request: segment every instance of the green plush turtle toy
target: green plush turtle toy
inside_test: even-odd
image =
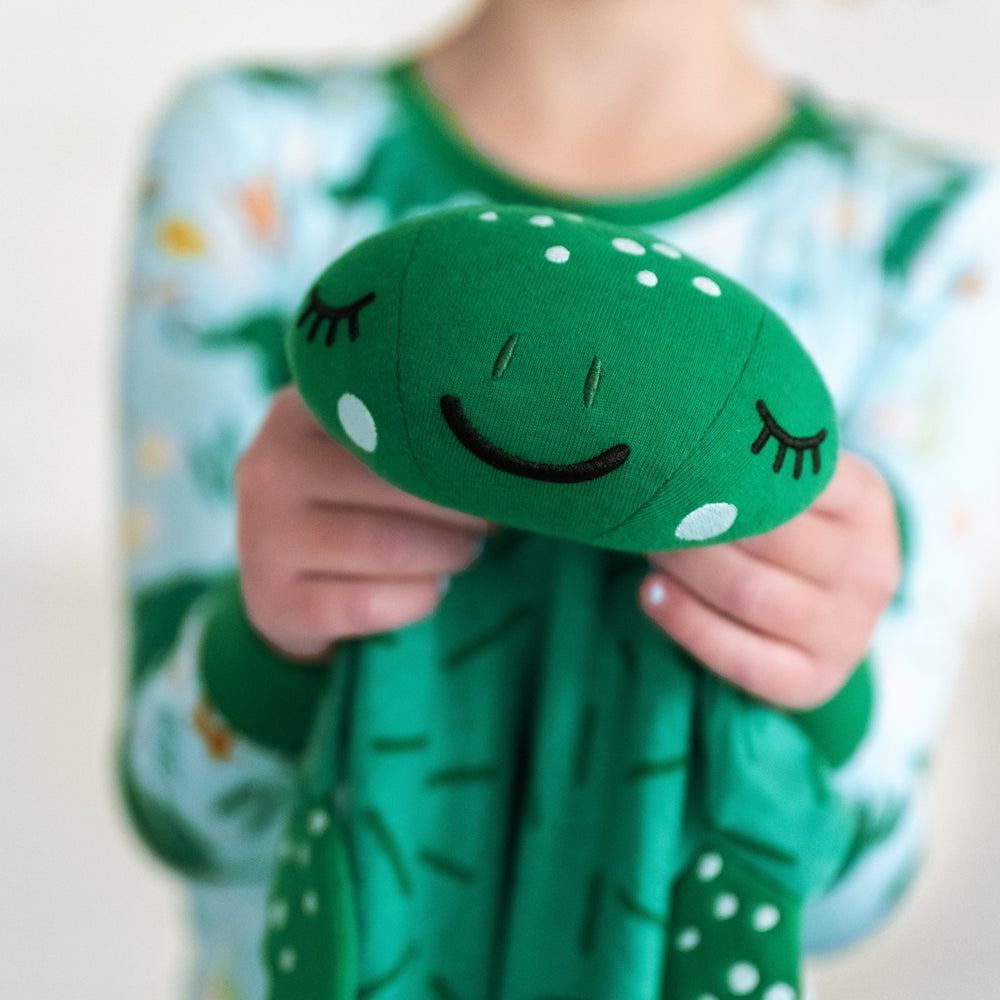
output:
[[[408,220],[358,244],[319,276],[289,331],[287,349],[295,383],[322,427],[390,483],[419,497],[503,524],[473,568],[455,578],[435,616],[407,628],[343,646],[320,709],[270,899],[266,948],[272,1000],[795,1000],[800,997],[800,915],[803,902],[831,885],[847,859],[856,823],[830,779],[867,725],[857,700],[797,716],[760,703],[704,671],[647,620],[635,598],[649,552],[728,541],[767,531],[805,509],[833,475],[837,451],[835,412],[821,378],[785,323],[741,286],[643,232],[538,208],[476,206],[451,209]]]

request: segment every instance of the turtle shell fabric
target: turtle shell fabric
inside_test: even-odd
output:
[[[327,269],[308,293],[287,341],[290,364],[302,396],[326,430],[391,483],[425,499],[515,527],[616,549],[654,551],[746,537],[775,527],[809,505],[833,474],[837,450],[836,420],[830,398],[814,365],[782,320],[750,292],[682,252],[643,233],[572,215],[509,207],[451,209],[405,222],[361,242]]]

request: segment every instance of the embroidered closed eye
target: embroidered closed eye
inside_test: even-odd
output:
[[[818,475],[821,465],[819,447],[827,436],[827,429],[822,429],[814,435],[806,437],[799,437],[790,434],[779,425],[763,401],[758,399],[756,407],[764,425],[759,435],[751,447],[753,455],[759,454],[770,439],[775,438],[778,443],[777,453],[772,468],[775,473],[780,472],[788,449],[791,448],[796,454],[793,476],[796,480],[801,477],[805,452],[811,452],[813,473]]]
[[[348,334],[351,342],[355,341],[359,334],[359,313],[374,301],[376,293],[370,292],[354,302],[344,306],[332,306],[322,301],[315,286],[311,292],[309,300],[302,310],[296,324],[300,330],[310,323],[306,338],[307,342],[312,342],[322,328],[326,326],[325,346],[329,347],[334,343],[337,329],[341,321],[346,319],[348,324]]]

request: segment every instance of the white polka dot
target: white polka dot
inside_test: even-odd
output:
[[[712,297],[719,297],[722,293],[720,286],[713,280],[703,276],[694,278],[692,283],[696,289]]]
[[[554,225],[554,220],[552,217],[544,215],[535,215],[529,221],[531,225],[542,227],[549,227]]]
[[[583,221],[583,216],[575,213],[565,213],[565,218],[569,221],[578,223]]]
[[[727,973],[727,984],[731,992],[737,996],[745,996],[753,992],[760,983],[760,974],[756,967],[746,962],[741,962],[733,965]]]
[[[375,450],[377,443],[377,432],[374,420],[369,410],[359,398],[349,393],[344,393],[338,401],[337,408],[338,416],[345,432],[358,447],[369,453]]]
[[[716,918],[722,920],[727,920],[732,918],[737,912],[739,908],[739,900],[733,893],[723,893],[716,897],[713,907],[713,912]]]
[[[308,825],[309,833],[314,836],[320,836],[325,832],[329,825],[330,819],[329,815],[325,810],[319,809],[315,809],[309,814]]]
[[[717,1000],[716,996],[709,994],[700,994],[695,1000]]]
[[[495,221],[499,218],[497,212],[493,211],[488,211],[481,213],[478,217],[479,219],[485,221]]]
[[[302,868],[306,868],[310,865],[312,858],[312,852],[309,843],[303,843],[296,846],[293,859],[296,864]]]
[[[549,261],[557,263],[564,263],[569,260],[570,254],[567,248],[563,246],[554,246],[546,249],[545,256]]]
[[[654,287],[657,285],[658,281],[656,274],[648,270],[642,270],[637,275],[637,279],[639,283],[647,287]]]
[[[640,256],[644,255],[646,251],[642,245],[633,239],[622,237],[612,239],[612,245],[618,250],[629,255]]]
[[[280,971],[287,973],[294,971],[297,964],[297,954],[293,948],[286,947],[281,949],[278,955],[278,967]]]
[[[763,996],[763,1000],[796,1000],[796,990],[787,984],[779,983],[767,989]]]
[[[737,507],[728,503],[709,503],[696,509],[685,516],[675,531],[676,538],[687,541],[702,541],[721,535],[731,527],[737,516]]]
[[[269,927],[280,929],[284,927],[287,921],[288,913],[288,902],[282,899],[276,899],[269,903],[267,909],[266,920]]]
[[[655,243],[653,246],[653,250],[671,259],[680,259],[682,256],[681,252],[675,248],[665,243]]]
[[[723,867],[723,862],[720,855],[714,852],[702,855],[698,862],[696,870],[698,880],[706,882],[714,880],[721,872]]]
[[[302,911],[308,915],[314,915],[318,912],[319,902],[318,894],[311,890],[304,893],[301,900]]]
[[[697,928],[691,927],[682,930],[677,936],[675,942],[678,950],[684,952],[689,952],[697,948],[701,940],[701,935]]]
[[[753,928],[760,932],[765,932],[774,928],[780,921],[780,913],[777,907],[771,904],[765,904],[756,908],[752,916],[751,920]]]

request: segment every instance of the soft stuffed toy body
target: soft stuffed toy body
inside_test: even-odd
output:
[[[459,210],[404,225],[366,242],[326,272],[312,289],[290,342],[290,364],[303,397],[326,429],[385,478],[411,493],[506,524],[617,549],[652,551],[761,533],[803,509],[831,476],[837,451],[834,411],[818,374],[782,321],[746,290],[661,242],[568,215],[506,208],[501,211]]]
[[[723,1000],[728,997],[791,1000],[799,996],[799,913],[804,899],[830,885],[848,856],[854,821],[832,787],[830,772],[866,724],[862,699],[841,719],[787,716],[734,690],[697,667],[642,615],[635,599],[646,552],[731,540],[768,530],[806,508],[832,475],[838,447],[834,412],[821,378],[785,324],[749,292],[664,243],[599,222],[537,209],[475,207],[411,220],[362,242],[325,272],[311,290],[287,339],[291,369],[304,399],[325,429],[394,485],[431,501],[506,524],[471,571],[459,576],[432,620],[342,648],[319,719],[268,914],[272,997],[325,1000],[365,997],[452,1000]]]

